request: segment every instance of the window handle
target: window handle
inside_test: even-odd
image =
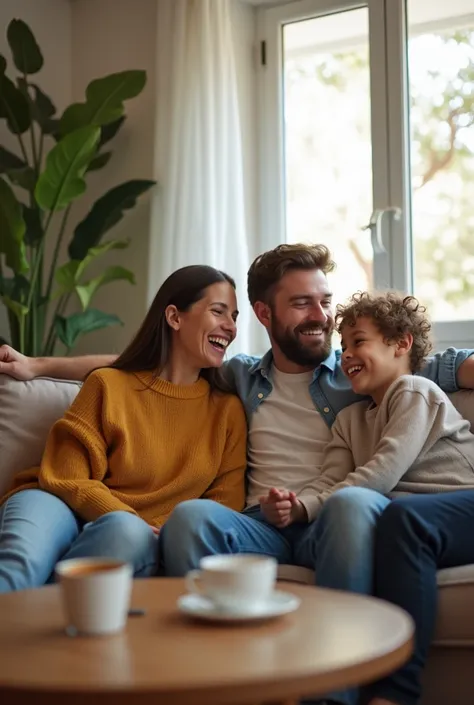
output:
[[[392,213],[395,221],[400,220],[402,212],[399,207],[389,207],[382,209],[375,209],[372,213],[369,223],[361,229],[364,230],[371,230],[371,242],[374,254],[386,254],[386,249],[383,243],[382,230],[382,224],[383,216],[387,213]]]

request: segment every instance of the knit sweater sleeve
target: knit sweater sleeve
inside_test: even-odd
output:
[[[323,504],[322,495],[327,493],[329,489],[337,486],[344,481],[349,474],[354,470],[354,463],[352,451],[346,438],[346,425],[341,420],[342,415],[338,415],[331,429],[332,436],[331,440],[325,448],[321,475],[315,477],[298,494],[298,499],[304,504],[309,521],[313,521]],[[345,411],[343,415],[347,417]]]
[[[433,401],[429,402],[421,392],[412,389],[401,382],[393,391],[388,401],[388,420],[376,445],[372,458],[365,464],[348,471],[348,464],[338,464],[342,456],[337,452],[337,441],[331,452],[327,454],[322,473],[317,482],[317,495],[311,500],[312,519],[316,516],[326,500],[335,492],[346,487],[354,486],[371,489],[385,495],[393,490],[400,480],[415,462],[423,449],[440,412],[440,403]],[[360,438],[357,442],[364,443],[364,438]],[[347,471],[347,476],[342,478]]]
[[[247,424],[245,414],[241,402],[235,397],[230,397],[227,419],[226,440],[221,462],[217,476],[202,497],[213,500],[237,511],[242,511],[245,501],[245,481],[247,438]]]
[[[107,454],[108,450],[103,427],[103,410],[106,386],[99,373],[95,372],[88,377],[74,402],[63,418],[55,423],[49,434],[42,460],[38,479],[40,488],[57,496],[62,500],[85,521],[94,521],[102,515],[114,511],[120,510],[135,513],[131,508],[113,496],[110,491],[103,482],[108,468]]]

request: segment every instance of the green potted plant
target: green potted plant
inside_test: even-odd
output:
[[[94,330],[121,323],[117,315],[101,311],[92,306],[95,294],[103,286],[113,281],[122,280],[134,283],[134,273],[120,266],[106,266],[99,275],[87,276],[90,265],[108,251],[128,247],[126,240],[103,240],[103,236],[123,218],[125,211],[134,207],[138,197],[148,191],[155,182],[150,180],[130,180],[109,190],[96,201],[88,213],[74,228],[68,246],[68,260],[59,266],[59,257],[64,237],[71,232],[69,225],[72,204],[85,193],[87,174],[102,168],[109,162],[112,152],[104,148],[124,124],[124,102],[138,95],[146,84],[146,71],[133,70],[112,74],[93,81],[88,85],[84,102],[69,105],[59,117],[52,101],[32,78],[43,67],[43,56],[31,30],[22,20],[13,19],[8,26],[7,37],[14,65],[19,74],[14,81],[6,75],[7,60],[0,54],[0,117],[18,140],[18,154],[0,146],[0,298],[8,312],[10,343],[23,353],[31,355],[53,355],[58,339],[70,352],[81,336]],[[80,305],[80,312],[66,315],[66,309],[71,297],[76,297]],[[45,243],[52,252],[48,262],[45,257]]]

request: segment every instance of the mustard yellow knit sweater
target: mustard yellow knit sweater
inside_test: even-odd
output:
[[[137,514],[155,527],[160,527],[178,503],[185,500],[202,497],[214,500],[236,510],[243,509],[245,494],[244,482],[247,428],[243,408],[238,398],[232,395],[212,393],[206,380],[200,379],[192,385],[182,386],[152,377],[151,373],[128,373],[112,369],[103,369],[90,374],[66,415],[54,424],[50,432],[40,467],[27,470],[17,475],[12,488],[2,501],[18,490],[38,487],[59,497],[85,521],[93,521],[105,513],[122,510]]]

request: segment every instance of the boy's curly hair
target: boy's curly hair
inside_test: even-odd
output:
[[[364,317],[370,318],[382,334],[386,342],[396,342],[409,332],[413,337],[413,343],[410,353],[410,364],[412,373],[417,372],[421,367],[432,349],[430,338],[431,323],[426,315],[426,309],[414,296],[403,296],[393,292],[377,295],[373,295],[367,292],[358,292],[351,297],[347,305],[337,305],[335,318],[337,331],[341,334],[343,326],[355,326],[357,319]]]

